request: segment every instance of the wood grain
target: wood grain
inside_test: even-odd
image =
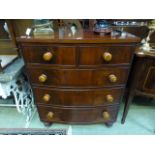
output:
[[[124,90],[123,88],[115,88],[97,89],[64,89],[52,88],[54,89],[44,87],[44,88],[37,87],[33,87],[33,90],[36,101],[36,103],[40,105],[41,104],[45,106],[57,106],[76,107],[85,107],[85,106],[89,107],[96,106],[111,105],[118,104],[121,98],[122,94]],[[49,102],[45,102],[43,98],[45,94],[46,94],[50,95],[50,99]],[[113,101],[111,102],[110,103],[107,99],[107,95],[111,95],[113,97]]]
[[[111,35],[107,36],[97,35],[90,31],[83,31],[79,30],[74,36],[66,32],[64,33],[60,32],[45,38],[23,37],[17,38],[19,44],[22,49],[21,52],[25,61],[27,74],[32,87],[36,103],[41,121],[48,123],[56,122],[61,123],[74,123],[78,124],[101,123],[106,123],[107,125],[111,125],[116,121],[120,103],[128,77],[133,56],[134,51],[140,40],[139,38],[127,33],[122,36],[118,35]],[[51,52],[52,58],[50,61],[45,61],[42,56],[47,52]],[[108,62],[103,59],[104,52],[110,53],[110,58]],[[47,78],[45,82],[39,82],[40,75],[46,75]],[[113,80],[109,79],[114,76]]]

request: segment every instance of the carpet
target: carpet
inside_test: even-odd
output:
[[[0,131],[0,135],[67,135],[67,130],[65,129],[42,129],[26,128],[1,128]]]

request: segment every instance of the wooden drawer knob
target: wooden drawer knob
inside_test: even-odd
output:
[[[44,74],[41,74],[38,79],[40,80],[38,81],[42,83],[46,82],[47,78],[48,77]]]
[[[54,116],[54,113],[52,112],[48,112],[47,117],[48,120],[52,120]]]
[[[117,82],[117,78],[114,74],[110,74],[112,75],[109,75],[109,78],[110,82],[114,83]]]
[[[43,60],[45,61],[49,61],[53,58],[53,54],[51,52],[47,52],[43,54]]]
[[[48,102],[50,101],[51,97],[49,94],[45,94],[43,97],[43,101]]]
[[[108,52],[104,52],[103,55],[103,59],[107,62],[111,61],[112,59],[112,54]]]
[[[105,121],[109,121],[110,119],[110,114],[106,111],[105,110],[102,114],[104,122]]]
[[[109,94],[107,95],[106,96],[107,101],[111,103],[112,101],[113,103],[114,99],[112,95]]]

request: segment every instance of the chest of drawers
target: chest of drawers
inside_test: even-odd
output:
[[[149,98],[150,99],[154,99],[155,97],[155,50],[153,49],[149,51],[149,50],[146,51],[140,48],[137,48],[135,52],[134,62],[132,66],[130,76],[128,82],[128,92],[124,101],[125,103],[125,105],[122,120],[122,124],[124,124],[129,110],[130,104],[132,103],[133,99],[136,95],[140,96],[144,96]],[[152,45],[154,44],[151,44],[152,48],[153,47]]]
[[[21,48],[22,55],[25,61],[27,74],[32,87],[35,100],[38,110],[40,118],[45,124],[49,124],[53,122],[66,123],[86,124],[87,123],[104,123],[107,125],[112,125],[116,120],[119,108],[119,106],[126,84],[134,51],[139,40],[140,39],[130,34],[126,34],[122,36],[102,36],[93,34],[93,32],[83,32],[83,31],[73,36],[55,34],[50,38],[40,38],[26,37],[16,38]]]

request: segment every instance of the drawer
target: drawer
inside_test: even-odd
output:
[[[95,46],[81,46],[80,49],[80,57],[79,64],[82,65],[95,65],[112,64],[129,64],[132,59],[132,57],[134,49],[132,46],[101,46],[103,47]]]
[[[40,119],[45,122],[49,122],[74,123],[89,123],[106,122],[114,122],[116,119],[118,111],[118,107],[117,106],[109,107],[91,108],[68,108],[50,107],[38,106],[39,116],[40,114]]]
[[[97,69],[58,69],[48,68],[44,68],[44,66],[39,66],[41,67],[28,68],[28,71],[31,82],[33,84],[41,86],[52,86],[57,87],[55,86],[64,87],[96,87],[118,86],[123,85],[126,83],[128,75],[128,68],[124,67],[118,67],[116,68],[108,67]]]
[[[155,67],[154,66],[150,66],[146,69],[148,69],[147,72],[144,82],[143,86],[143,90],[145,91],[149,91],[150,93],[154,93],[155,91]]]
[[[62,65],[75,65],[76,63],[76,50],[75,46],[39,46],[35,45],[37,46],[24,46],[23,49],[22,53],[26,63],[40,63],[45,64]]]
[[[33,91],[35,98],[35,102],[36,100],[37,104],[41,104],[47,106],[73,106],[82,106],[80,107],[87,106],[97,106],[110,105],[117,104],[119,103],[121,98],[124,91],[124,89],[123,88],[101,89],[59,89],[51,89],[34,87],[33,90]]]

